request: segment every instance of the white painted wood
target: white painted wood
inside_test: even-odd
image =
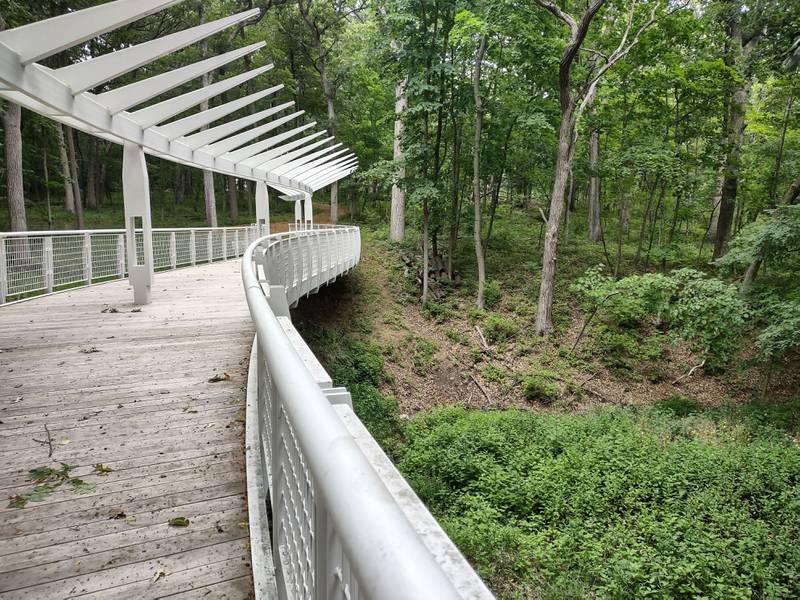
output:
[[[318,123],[316,121],[297,127],[291,130],[263,140],[224,154],[219,157],[233,164],[260,153],[293,136],[315,126]]]
[[[272,69],[274,65],[270,64],[246,72],[242,74],[230,77],[210,85],[158,103],[154,105],[126,114],[133,122],[144,128],[159,124],[180,113],[191,108],[232,88],[240,85]]]
[[[154,128],[170,140],[174,140],[188,134],[249,105],[278,91],[285,86],[281,84],[244,96],[240,98],[168,123]]]
[[[250,115],[217,126],[184,138],[180,140],[194,150],[202,147],[202,151],[215,157],[240,146],[253,138],[255,127],[237,135],[230,135],[248,126],[257,123],[294,105],[294,101],[284,103]],[[273,129],[279,126],[273,120],[260,127],[267,129]]]
[[[57,53],[92,38],[179,3],[184,0],[119,0],[90,8],[73,12],[13,29],[0,32],[0,42],[11,48],[17,53],[22,64],[26,65]]]
[[[138,105],[201,76],[235,60],[257,51],[265,46],[266,42],[259,42],[179,68],[96,95],[97,101],[108,107],[109,111],[114,114]]]
[[[130,283],[133,288],[135,305],[149,304],[151,299],[151,289],[154,269],[150,201],[149,181],[144,153],[141,147],[127,142],[123,148],[123,193],[126,229],[128,274]],[[140,263],[137,250],[137,219],[141,220],[141,233],[143,253]]]
[[[308,144],[296,150],[283,154],[258,165],[254,168],[254,172],[266,174],[268,172],[273,173],[277,168],[290,163],[298,157],[305,155],[313,149],[323,145],[334,140],[334,137],[328,137],[313,143]],[[306,156],[304,160],[311,160],[322,154],[332,151],[342,144],[336,143],[319,151]],[[303,160],[298,158],[298,165],[300,160]]]
[[[290,114],[227,139],[207,146],[201,149],[200,152],[204,152],[214,157],[219,156],[244,144],[251,140],[271,131],[283,124],[297,118],[306,112],[304,111],[297,111]]]
[[[323,135],[327,135],[327,131],[322,130],[293,141],[257,154],[245,159],[241,160],[240,164],[245,167],[254,168],[263,164],[273,158],[284,154],[293,149],[304,145],[314,139],[318,138]]]
[[[244,20],[259,14],[259,9],[253,9],[152,40],[71,65],[57,69],[53,73],[55,77],[67,85],[75,95],[86,91],[166,55],[186,47]]]

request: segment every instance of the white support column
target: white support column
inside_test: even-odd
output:
[[[117,244],[116,248],[117,256],[117,277],[120,279],[124,278],[125,274],[125,267],[126,263],[125,256],[126,249],[125,244],[126,234],[119,234],[117,237]]]
[[[53,240],[52,236],[47,236],[43,238],[43,250],[42,257],[43,263],[42,268],[44,279],[46,292],[49,293],[53,292],[54,286],[53,250]]]
[[[228,257],[227,252],[227,230],[223,228],[222,231],[222,259],[226,261]]]
[[[192,266],[196,265],[196,235],[193,229],[190,232],[190,263]]]
[[[177,251],[176,236],[176,232],[172,231],[174,232],[170,232],[169,245],[170,268],[173,270],[177,268]]]
[[[209,229],[207,232],[206,244],[207,250],[207,262],[212,264],[213,260],[213,230]]]
[[[297,230],[301,229],[302,225],[302,206],[300,200],[295,200],[295,226]]]
[[[92,249],[91,240],[91,233],[84,233],[83,250],[84,273],[85,279],[87,284],[91,284],[93,277]]]
[[[5,303],[8,295],[8,273],[7,266],[6,239],[0,235],[0,304]]]
[[[134,292],[134,304],[140,305],[150,303],[153,277],[153,251],[149,183],[144,151],[141,146],[126,141],[123,152],[123,190],[126,230],[127,234],[126,238],[129,280]],[[141,222],[142,231],[143,255],[140,263],[137,252],[136,233],[137,219]]]
[[[305,193],[304,206],[304,229],[313,229],[313,214],[312,195],[309,193]]]
[[[270,227],[269,200],[267,186],[264,181],[257,181],[255,191],[256,222],[260,231],[263,227],[263,232],[258,232],[262,235],[267,235],[271,234]]]

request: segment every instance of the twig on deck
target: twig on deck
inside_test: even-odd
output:
[[[34,442],[36,442],[43,445],[47,444],[49,448],[48,457],[52,457],[53,451],[53,447],[52,438],[46,423],[45,422],[44,427],[47,436],[47,440],[41,440],[34,438],[32,438]]]

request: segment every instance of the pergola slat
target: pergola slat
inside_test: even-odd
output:
[[[273,68],[272,63],[265,66],[253,69],[242,74],[230,77],[205,87],[130,113],[130,118],[144,128],[159,124],[182,112],[191,108],[234,87],[242,84]]]
[[[171,140],[181,137],[198,130],[205,126],[278,91],[284,88],[283,83],[220,105],[156,127],[155,128]]]
[[[298,111],[287,116],[282,120],[278,119],[236,135],[211,145],[206,146],[203,150],[216,157],[241,146],[254,139],[303,114],[306,111]]]
[[[176,69],[96,95],[97,100],[108,107],[110,112],[114,114],[143,103],[157,96],[240,58],[257,51],[265,46],[266,42],[258,42],[253,44]]]
[[[51,18],[13,29],[0,32],[0,41],[17,54],[22,65],[28,65],[110,31],[179,3],[184,0],[117,0],[117,1]]]
[[[302,125],[291,130],[271,137],[227,153],[222,156],[227,160],[234,163],[244,160],[274,146],[280,142],[314,126],[318,123],[315,121],[310,123]]]
[[[226,122],[219,125],[191,135],[181,138],[181,142],[186,144],[193,149],[196,149],[223,139],[238,131],[243,129],[248,126],[262,121],[273,115],[278,113],[294,105],[294,101],[290,101],[235,120]]]
[[[253,168],[264,164],[271,159],[285,153],[327,133],[326,131],[319,131],[299,139],[253,156],[245,160],[239,162],[244,166]]]
[[[257,8],[165,36],[151,41],[129,47],[55,70],[54,76],[69,86],[74,94],[81,93],[120,76],[157,59],[191,45],[259,13]]]

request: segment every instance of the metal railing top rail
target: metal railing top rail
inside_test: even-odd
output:
[[[417,533],[336,413],[288,338],[272,310],[259,280],[254,254],[256,249],[286,237],[317,236],[324,230],[313,229],[266,236],[252,243],[245,252],[242,261],[242,277],[249,309],[256,328],[259,349],[270,368],[270,375],[290,420],[308,468],[335,528],[365,597],[386,600],[416,598],[442,600],[461,597]]]
[[[39,237],[57,235],[74,235],[95,234],[121,234],[125,233],[125,229],[95,229],[73,230],[51,230],[29,231],[0,231],[0,237],[10,238],[11,237]],[[176,227],[152,228],[152,232],[210,231],[233,230],[242,230],[257,227],[253,224],[237,225],[214,227]]]

